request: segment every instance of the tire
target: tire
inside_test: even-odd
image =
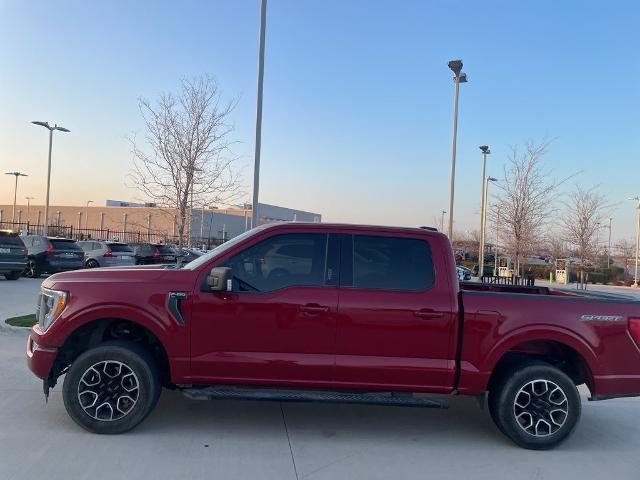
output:
[[[40,272],[36,260],[32,258],[28,259],[27,265],[24,272],[24,276],[28,277],[29,278],[37,278],[40,276]]]
[[[565,373],[550,365],[542,362],[531,362],[520,365],[505,372],[492,388],[489,398],[489,411],[498,429],[515,443],[524,448],[538,450],[552,449],[566,439],[575,429],[581,414],[581,400],[575,384]]]
[[[81,354],[72,364],[65,377],[63,388],[63,398],[65,407],[69,415],[78,425],[91,432],[101,434],[117,434],[127,432],[143,421],[156,405],[161,392],[161,384],[158,369],[149,353],[138,345],[130,342],[122,341],[111,341],[100,344]]]
[[[86,268],[97,268],[100,266],[96,260],[95,259],[91,259],[86,262]]]
[[[4,275],[7,280],[18,280],[20,277],[22,273],[21,271],[14,271],[6,273]]]

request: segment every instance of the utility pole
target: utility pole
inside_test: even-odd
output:
[[[15,177],[14,196],[13,206],[12,217],[12,223],[15,223],[16,219],[15,217],[16,213],[17,188],[18,180],[19,177],[25,177],[29,175],[27,175],[17,171],[13,172],[6,172],[6,175],[12,175]]]
[[[485,234],[485,229],[486,215],[485,211],[487,182],[485,181],[486,173],[486,167],[487,155],[491,153],[487,144],[479,147],[482,152],[483,160],[481,194],[481,209],[480,232],[480,240],[478,260],[479,262],[479,276],[482,277],[484,270],[484,256]]]
[[[612,219],[610,216],[609,221],[609,232],[608,239],[607,260],[607,266],[608,270],[610,268],[611,252],[611,246],[612,226]]]
[[[267,0],[261,0],[260,9],[259,53],[258,66],[257,92],[256,115],[255,141],[254,164],[253,196],[252,203],[252,228],[258,227],[258,210],[259,188],[261,145],[262,115],[263,93],[264,67],[265,38],[266,30],[266,18]]]
[[[444,210],[442,210],[441,213],[440,232],[444,232],[444,217],[447,212]]]
[[[453,239],[453,221],[454,204],[455,182],[456,153],[457,141],[458,108],[459,84],[467,82],[466,74],[461,72],[464,63],[460,60],[453,60],[447,63],[449,67],[454,73],[454,107],[452,127],[451,167],[450,190],[449,215],[448,236],[451,242]]]

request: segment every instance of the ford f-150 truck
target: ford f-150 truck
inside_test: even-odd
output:
[[[29,368],[43,380],[46,395],[64,373],[63,402],[71,418],[85,429],[98,433],[123,433],[141,422],[155,406],[163,387],[182,390],[188,397],[342,402],[437,407],[446,406],[446,395],[471,395],[488,402],[489,411],[498,428],[520,446],[541,450],[555,446],[573,432],[582,411],[577,385],[587,384],[591,400],[640,395],[640,304],[626,299],[610,299],[541,287],[512,287],[458,282],[452,247],[446,236],[430,229],[291,223],[254,228],[185,265],[162,265],[83,270],[53,275],[43,282],[38,304],[38,322],[30,333],[26,351]]]

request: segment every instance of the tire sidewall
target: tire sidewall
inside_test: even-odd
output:
[[[547,364],[534,364],[513,371],[502,384],[497,398],[497,402],[492,415],[500,430],[517,444],[522,447],[530,449],[542,450],[552,448],[566,439],[575,429],[581,414],[581,399],[576,387],[571,379],[563,372]],[[536,437],[523,430],[518,423],[513,412],[513,408],[515,397],[520,389],[529,382],[538,379],[548,380],[555,383],[564,391],[568,402],[568,413],[564,425],[556,432],[551,435],[542,437]]]
[[[145,419],[157,402],[161,388],[158,375],[152,360],[146,351],[136,345],[125,342],[107,342],[91,349],[82,354],[74,361],[66,374],[63,386],[63,398],[65,407],[68,413],[77,424],[89,431],[101,434],[114,434],[123,433],[133,428]],[[80,380],[87,369],[94,364],[106,360],[112,360],[124,363],[136,374],[139,385],[139,394],[137,402],[132,411],[120,419],[112,421],[103,421],[95,419],[88,415],[80,405],[77,393]]]

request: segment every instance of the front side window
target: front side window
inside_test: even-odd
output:
[[[353,287],[358,288],[418,291],[429,289],[434,282],[433,260],[428,242],[418,239],[394,237],[354,235],[353,240]]]
[[[260,242],[233,256],[222,265],[232,269],[234,291],[250,291],[267,292],[294,286],[323,286],[325,282],[325,267],[327,243],[327,234],[304,234],[286,234],[274,236]]]

